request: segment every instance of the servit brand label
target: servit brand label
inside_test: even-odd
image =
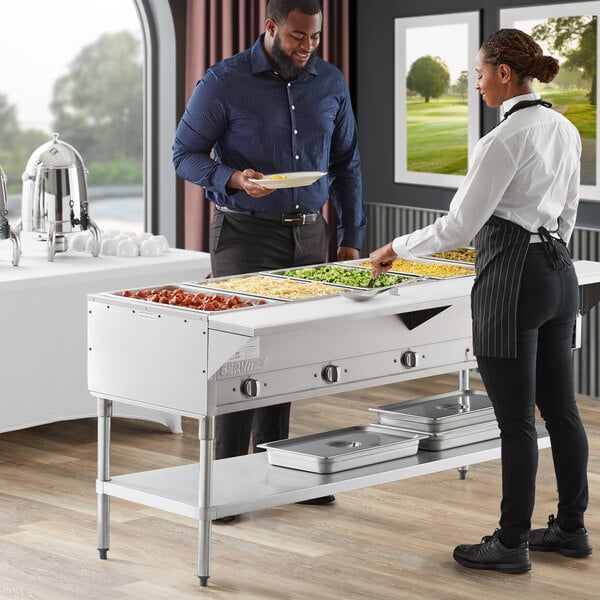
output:
[[[239,375],[257,371],[264,369],[266,363],[266,359],[260,357],[260,338],[257,337],[250,340],[231,357],[229,361],[222,366],[219,372],[221,376],[226,377],[234,375]]]
[[[260,371],[264,369],[267,360],[258,358],[260,359],[244,360],[226,363],[219,371],[219,375],[223,377],[227,377],[245,374]]]

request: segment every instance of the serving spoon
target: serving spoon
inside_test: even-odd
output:
[[[362,300],[369,299],[380,293],[391,289],[396,286],[387,286],[376,288],[374,286],[376,281],[379,276],[379,272],[374,278],[373,276],[364,288],[362,288],[349,290],[346,294],[353,299]],[[390,261],[380,263],[380,266],[384,267],[390,265],[392,261]]]

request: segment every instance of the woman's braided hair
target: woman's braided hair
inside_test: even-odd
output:
[[[558,59],[543,54],[543,50],[531,36],[518,29],[500,29],[484,41],[481,48],[486,61],[495,66],[502,64],[509,65],[518,78],[520,84],[527,78],[535,78],[544,83],[552,81],[558,73],[559,69]]]

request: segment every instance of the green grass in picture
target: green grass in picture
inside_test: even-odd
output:
[[[468,141],[467,122],[468,108],[466,102],[462,102],[455,96],[446,95],[427,103],[419,96],[407,98],[407,171],[463,175],[467,173],[468,157]],[[535,90],[545,99],[553,103],[553,108],[569,119],[577,128],[583,140],[593,145],[584,147],[582,165],[582,171],[587,171],[583,167],[590,161],[594,162],[593,157],[585,157],[596,148],[592,142],[596,140],[596,107],[588,103],[588,90],[563,90],[537,86]],[[582,174],[582,183],[589,183],[595,181],[595,173],[586,175]]]
[[[545,99],[553,103],[553,108],[562,114],[567,118],[575,125],[583,139],[596,140],[596,107],[589,104],[588,94],[590,90],[557,90],[536,88],[536,90]]]
[[[563,90],[550,84],[546,86],[542,85],[534,85],[534,90],[553,104],[553,108],[562,114],[573,123],[579,132],[582,140],[581,169],[581,185],[597,185],[596,162],[597,149],[596,144],[596,129],[597,107],[589,103],[589,89],[575,90],[571,89]]]
[[[446,95],[426,103],[421,97],[407,98],[407,171],[463,175],[467,173],[468,159],[468,138],[467,121],[468,107],[466,102],[462,103],[457,97]]]

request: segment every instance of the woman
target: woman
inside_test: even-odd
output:
[[[581,143],[576,128],[532,91],[532,78],[549,83],[560,69],[557,60],[544,54],[539,45],[528,35],[516,29],[502,29],[484,41],[476,59],[477,87],[488,107],[503,107],[504,120],[476,144],[471,168],[450,204],[449,213],[428,227],[400,237],[369,255],[374,275],[389,270],[389,262],[398,256],[408,259],[469,244],[473,238],[477,252],[475,281],[472,292],[473,341],[478,367],[501,429],[502,489],[500,528],[477,544],[456,546],[453,558],[465,567],[521,574],[531,569],[529,550],[554,551],[570,557],[585,557],[593,551],[582,519],[588,503],[587,470],[588,448],[586,435],[574,399],[572,376],[572,338],[578,306],[578,283],[567,246],[574,227],[578,202]],[[550,516],[547,528],[530,530],[538,459],[534,406],[538,406],[550,435],[558,492],[558,513]]]

